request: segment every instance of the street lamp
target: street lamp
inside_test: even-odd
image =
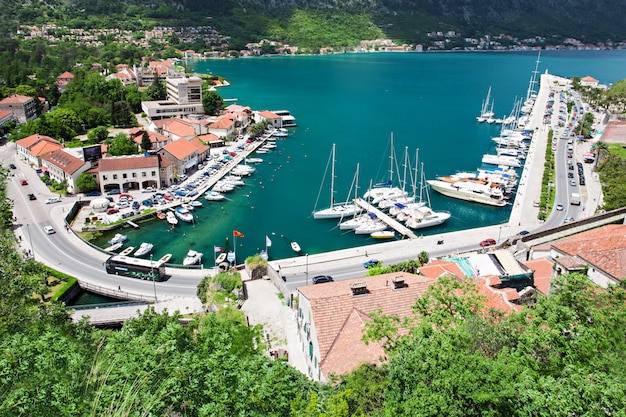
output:
[[[155,280],[155,278],[153,270],[153,254],[150,254],[150,261],[151,275],[153,283],[154,293],[155,299],[155,303],[157,303],[158,302],[157,295]]]
[[[501,235],[502,227],[503,226],[499,226],[499,232],[497,242],[497,244],[499,244]]]
[[[306,281],[306,285],[308,285],[308,252],[306,255],[305,253],[306,263],[305,275]]]
[[[32,254],[33,260],[35,256],[33,243],[32,242],[32,238],[30,232],[29,225],[27,222],[26,227],[27,225],[27,230],[29,241],[30,247],[31,247],[30,251],[32,251]]]

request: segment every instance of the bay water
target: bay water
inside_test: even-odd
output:
[[[228,195],[229,200],[218,203],[201,200],[205,207],[196,209],[194,224],[180,224],[171,231],[165,221],[144,222],[139,229],[126,229],[128,244],[137,247],[143,241],[154,243],[154,260],[169,252],[174,255],[171,262],[180,263],[190,248],[205,253],[204,266],[213,266],[214,247],[236,249],[238,263],[263,249],[268,237],[270,259],[295,256],[289,245],[294,240],[309,254],[381,242],[338,229],[336,220],[314,220],[311,214],[314,209],[326,208],[330,202],[329,178],[321,189],[332,145],[336,144],[335,200],[346,200],[359,163],[359,195],[363,194],[370,184],[387,180],[390,175],[390,138],[393,134],[395,153],[400,160],[407,150],[414,165],[417,148],[427,178],[479,168],[483,154],[494,149],[490,137],[498,135],[500,126],[477,123],[475,119],[490,86],[497,118],[509,115],[516,99],[525,98],[537,59],[537,52],[495,53],[376,53],[195,61],[190,64],[191,72],[222,75],[232,85],[218,89],[220,95],[256,110],[289,110],[299,125],[290,129],[290,137],[278,140],[277,149],[259,157],[264,159],[245,186]],[[626,78],[626,51],[543,51],[537,71],[567,77],[591,75],[605,85]],[[501,223],[507,220],[511,208],[495,208],[448,198],[430,191],[433,210],[449,210],[453,216],[443,225],[417,232],[426,235]],[[106,247],[107,235],[94,242]],[[244,235],[233,240],[234,229]],[[403,170],[401,159],[398,163],[401,178]]]

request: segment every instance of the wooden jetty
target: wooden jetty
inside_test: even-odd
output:
[[[400,223],[366,201],[360,198],[354,199],[354,203],[361,207],[368,212],[372,212],[382,221],[401,235],[408,237],[412,239],[416,239],[417,235],[409,228]]]

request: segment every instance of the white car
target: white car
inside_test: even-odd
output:
[[[58,203],[62,201],[61,198],[62,197],[56,196],[54,197],[53,197],[46,199],[45,203],[47,204]]]
[[[46,234],[54,234],[55,232],[54,228],[51,226],[44,226],[43,230],[44,230]]]

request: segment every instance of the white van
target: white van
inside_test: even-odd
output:
[[[45,203],[48,204],[57,203],[62,201],[60,196],[57,196],[53,197],[46,199]]]

